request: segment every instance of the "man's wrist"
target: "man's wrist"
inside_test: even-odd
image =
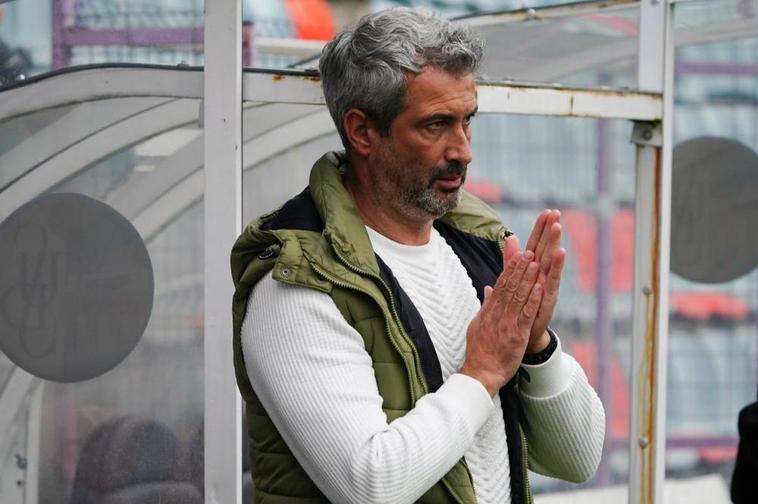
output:
[[[480,382],[486,390],[490,397],[494,397],[503,385],[504,383],[502,377],[494,373],[487,372],[468,366],[464,363],[463,367],[458,372]]]
[[[548,330],[545,330],[539,337],[535,339],[531,339],[528,343],[526,349],[526,354],[533,354],[541,352],[549,346],[551,341],[551,338]]]
[[[536,344],[532,345],[531,342],[527,347],[526,352],[522,360],[522,363],[530,365],[537,365],[546,362],[556,350],[558,342],[555,333],[548,327]]]

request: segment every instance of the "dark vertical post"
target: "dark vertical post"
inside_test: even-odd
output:
[[[51,70],[68,67],[70,60],[70,48],[66,41],[66,29],[65,25],[67,12],[66,5],[66,0],[51,0],[52,24],[52,53]]]
[[[597,225],[596,242],[596,317],[595,330],[597,357],[598,394],[606,410],[606,436],[608,440],[604,446],[604,452],[597,475],[597,481],[600,486],[608,486],[611,482],[609,459],[612,452],[611,433],[612,403],[611,368],[613,329],[612,310],[612,262],[613,230],[612,225],[615,206],[612,190],[612,150],[611,125],[608,120],[599,119],[596,126],[597,190],[596,221]],[[606,76],[601,76],[601,83],[606,84],[608,80]]]

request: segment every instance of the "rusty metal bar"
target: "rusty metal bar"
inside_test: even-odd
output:
[[[635,239],[632,344],[630,449],[629,504],[662,504],[665,467],[666,360],[667,356],[671,177],[671,130],[673,99],[673,49],[672,6],[666,1],[650,0],[641,3],[638,75],[638,88],[663,95],[662,121],[654,123],[635,122],[632,139],[636,146]]]
[[[555,86],[511,83],[505,84],[480,81],[477,83],[479,112],[488,113],[520,114],[565,117],[583,117],[653,121],[660,120],[662,116],[662,99],[661,94],[610,89],[574,88]],[[318,75],[314,73],[296,72],[244,72],[243,77],[243,101],[274,103],[324,104]]]
[[[92,100],[122,97],[159,97],[202,98],[203,84],[201,68],[184,68],[143,65],[91,65],[35,79],[25,85],[3,91],[0,95],[0,121],[46,108],[70,105]],[[662,118],[663,104],[661,93],[653,93],[601,88],[582,88],[516,83],[495,83],[480,81],[478,85],[480,112],[542,115],[566,117],[584,117],[656,121]],[[324,104],[319,77],[316,72],[246,70],[242,77],[243,100],[250,102],[281,103]]]

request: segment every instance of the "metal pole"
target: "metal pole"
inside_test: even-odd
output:
[[[242,124],[241,120],[242,98],[242,32],[241,3],[237,0],[205,0],[205,53],[203,118],[205,139],[204,248],[204,378],[205,502],[209,504],[241,504],[241,403],[233,371],[231,302],[233,289],[229,268],[229,252],[241,229]]]
[[[664,105],[662,123],[635,123],[632,141],[637,145],[636,167],[635,218],[635,252],[633,302],[632,409],[630,443],[629,503],[663,504],[663,487],[665,476],[666,359],[667,355],[671,183],[671,127],[673,96],[673,43],[671,5],[665,0],[644,0],[640,5],[640,27],[638,79],[640,90],[662,93]]]

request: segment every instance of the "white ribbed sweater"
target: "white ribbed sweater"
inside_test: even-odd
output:
[[[414,502],[465,454],[480,504],[510,503],[510,483],[506,440],[499,397],[490,398],[483,386],[473,378],[456,373],[464,361],[466,327],[479,308],[476,293],[463,266],[441,236],[434,229],[429,244],[416,247],[398,244],[369,229],[372,246],[393,272],[423,318],[439,358],[445,383],[437,392],[424,396],[408,414],[388,424],[382,409],[371,362],[360,335],[349,326],[326,293],[277,283],[269,275],[257,285],[249,299],[247,316],[242,326],[242,345],[250,382],[284,439],[309,476],[332,502],[400,504]],[[531,380],[520,384],[532,469],[569,480],[586,480],[594,471],[600,457],[604,433],[604,410],[577,362],[561,352],[560,346],[545,364],[527,367]]]

